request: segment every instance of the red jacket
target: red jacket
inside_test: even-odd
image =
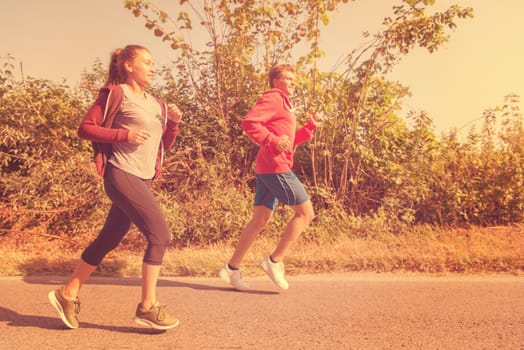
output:
[[[111,85],[101,89],[99,93],[98,97],[81,122],[77,132],[79,137],[86,140],[92,141],[94,153],[94,159],[99,175],[103,176],[109,159],[112,153],[112,143],[127,142],[128,136],[128,130],[124,129],[115,129],[111,128],[115,117],[119,111],[123,97],[123,89],[118,85]],[[172,121],[167,118],[167,104],[163,101],[157,98],[162,110],[162,116],[164,120],[164,132],[159,147],[156,164],[155,179],[160,178],[162,173],[162,165],[164,154],[164,150],[171,148],[179,129],[178,124]]]
[[[293,151],[294,147],[310,139],[313,132],[317,127],[310,121],[300,129],[296,131],[296,118],[292,111],[292,107],[286,94],[280,89],[274,88],[263,93],[256,103],[246,115],[242,121],[241,127],[251,140],[252,140],[260,146],[256,159],[255,173],[260,174],[272,174],[290,172],[293,165]],[[292,146],[282,152],[278,152],[276,148],[279,137],[283,135],[287,135]]]

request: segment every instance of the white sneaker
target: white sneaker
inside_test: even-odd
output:
[[[269,255],[262,261],[261,265],[265,272],[271,279],[275,284],[282,289],[287,290],[289,286],[288,282],[284,279],[285,270],[283,262],[279,262],[275,263],[271,262]]]
[[[242,291],[246,291],[250,289],[248,284],[247,284],[243,281],[242,280],[242,275],[240,270],[232,270],[229,268],[227,263],[226,263],[224,268],[222,268],[219,272],[219,277],[223,279],[223,280],[231,285],[235,290]]]

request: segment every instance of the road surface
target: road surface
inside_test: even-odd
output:
[[[246,277],[253,289],[250,293],[235,292],[216,278],[161,278],[158,291],[159,300],[181,320],[177,328],[166,331],[156,331],[135,325],[132,320],[140,292],[140,280],[135,278],[113,278],[93,277],[81,292],[80,328],[75,330],[66,329],[47,300],[47,293],[65,281],[65,277],[44,276],[20,278],[0,278],[0,349],[42,350],[51,349],[254,349],[513,349],[524,350],[524,277],[503,275],[452,276],[427,276],[404,274],[345,273],[333,274],[289,276],[290,290],[280,292],[266,277]]]

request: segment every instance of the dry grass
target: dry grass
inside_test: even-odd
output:
[[[524,226],[515,227],[500,227],[442,230],[430,229],[421,229],[399,235],[384,235],[372,238],[348,237],[340,237],[332,241],[320,243],[301,239],[290,251],[286,261],[286,270],[291,274],[354,271],[368,271],[387,272],[402,271],[432,273],[492,273],[497,272],[524,274]],[[83,247],[60,240],[38,237],[25,237],[23,241],[3,236],[0,240],[0,276],[36,275],[67,275],[73,270]],[[163,270],[163,276],[214,276],[233,251],[233,246],[225,244],[179,249],[170,249],[166,255]],[[132,251],[124,245],[109,254],[96,272],[100,275],[136,277],[140,275],[142,252]],[[273,238],[261,237],[247,254],[243,264],[244,274],[258,275],[262,272],[258,267],[259,261],[270,252],[276,242]]]

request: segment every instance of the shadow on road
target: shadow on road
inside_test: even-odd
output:
[[[59,317],[51,317],[27,315],[21,314],[13,310],[0,306],[0,322],[5,322],[8,326],[19,327],[34,327],[51,330],[55,329],[71,330],[63,325]],[[101,325],[83,322],[81,322],[81,328],[90,328],[125,333],[152,334],[158,334],[165,333],[165,330],[158,330],[146,328],[132,327],[124,327]]]
[[[230,287],[222,287],[211,285],[170,280],[163,279],[159,279],[158,283],[158,287],[167,287],[188,288],[196,290],[207,291],[215,290],[213,291],[238,292]],[[89,285],[106,285],[129,286],[141,286],[141,278],[110,277],[93,276],[84,284]],[[24,282],[31,284],[56,285],[60,285],[65,283],[68,277],[54,276],[26,276],[22,278]],[[264,295],[271,295],[280,294],[280,292],[263,290],[251,290],[247,291],[241,292],[238,293]]]
[[[70,274],[74,269],[77,260],[74,260],[50,265],[49,261],[43,258],[37,258],[19,265],[19,270],[29,275],[23,277],[23,281],[30,284],[57,285],[64,284]],[[131,278],[121,277],[121,273],[124,269],[127,263],[122,260],[114,260],[103,263],[102,271],[109,272],[109,276],[105,276],[97,270],[87,281],[85,285],[106,285],[129,286],[141,286],[141,278]],[[167,287],[188,288],[203,291],[222,291],[227,292],[236,291],[232,288],[228,286],[223,287],[201,283],[190,283],[179,281],[159,278],[158,287]],[[279,292],[262,290],[250,290],[241,293],[264,295],[270,295],[279,294]],[[50,275],[48,271],[53,271],[54,275]]]

